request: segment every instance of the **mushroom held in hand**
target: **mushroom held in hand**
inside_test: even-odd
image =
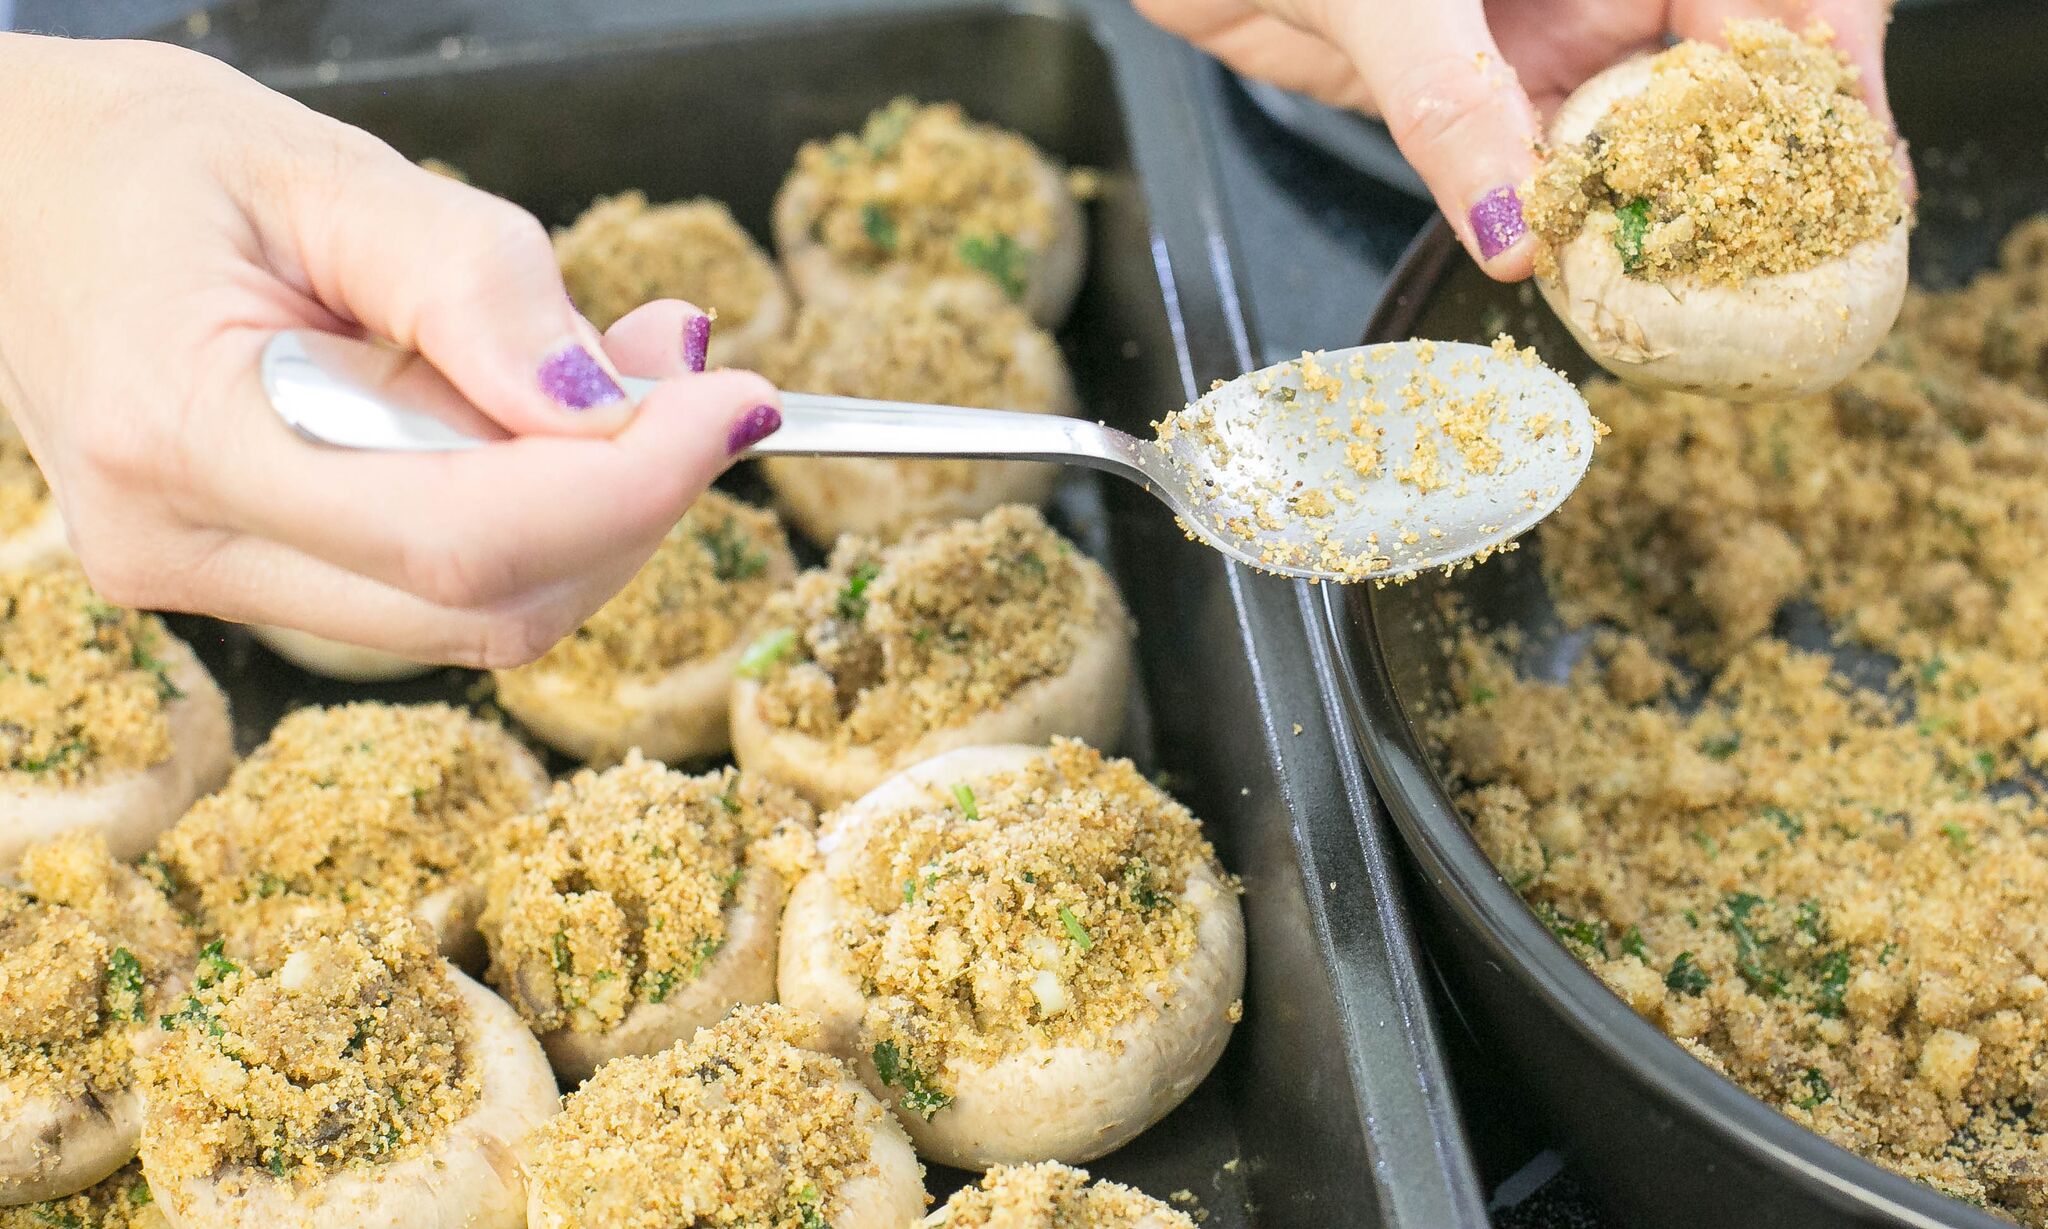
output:
[[[299,710],[286,716],[219,791],[199,801],[161,840],[158,853],[208,930],[226,936],[230,953],[258,952],[290,922],[316,914],[336,915],[367,904],[409,909],[429,923],[452,960],[480,963],[481,943],[475,927],[483,896],[479,863],[484,837],[502,821],[535,805],[548,784],[540,763],[503,728],[445,705],[399,706],[363,703]]]
[[[922,1156],[968,1169],[1039,1160],[1084,1162],[1125,1144],[1187,1097],[1219,1057],[1237,1013],[1245,959],[1241,907],[1194,818],[1123,760],[1110,760],[1077,741],[1060,740],[1047,747],[963,748],[918,764],[826,818],[819,840],[824,866],[798,882],[785,913],[778,987],[784,1003],[822,1018],[829,1044],[854,1058],[869,1085],[892,1099]]]
[[[633,580],[592,617],[533,664],[495,673],[498,703],[535,735],[567,754],[590,761],[614,762],[632,747],[664,762],[698,759],[725,752],[730,740],[728,709],[733,671],[764,601],[797,573],[786,537],[773,514],[709,490],[702,494]]]
[[[16,570],[67,559],[71,554],[63,522],[44,478],[11,420],[0,409],[0,570]]]
[[[853,799],[901,768],[957,746],[1030,741],[1065,733],[1104,746],[1121,736],[1131,678],[1130,621],[1109,577],[1028,508],[1008,507],[883,548],[861,539],[844,538],[825,567],[808,572],[763,609],[760,634],[741,659],[732,705],[734,752],[743,770],[789,786],[821,808]]]
[[[102,833],[117,858],[138,856],[201,794],[221,783],[234,761],[226,700],[202,664],[155,616],[118,608],[100,600],[77,569],[69,564],[21,571],[0,571],[0,873],[12,867],[27,846],[78,828]]]
[[[254,637],[281,658],[310,673],[347,682],[384,682],[416,677],[432,669],[432,665],[379,650],[333,640],[295,629],[275,625],[253,624],[248,627]]]
[[[622,765],[559,782],[541,809],[513,819],[494,833],[482,927],[490,955],[489,977],[537,1033],[558,1073],[569,1082],[587,1078],[608,1058],[659,1051],[723,1017],[734,1005],[773,1001],[779,920],[789,885],[811,859],[812,808],[787,789],[744,779],[731,769],[690,777],[632,753]]]
[[[164,1021],[170,1035],[141,1065],[147,1107],[140,1151],[157,1202],[176,1229],[334,1225],[421,1229],[520,1229],[526,1204],[518,1150],[530,1133],[558,1109],[555,1082],[539,1046],[510,1006],[448,965],[435,950],[434,937],[418,919],[390,911],[342,925],[295,928],[280,941],[281,966],[258,969],[215,956],[181,1009]]]
[[[1907,281],[1908,214],[1887,134],[1859,97],[1856,75],[1819,26],[1801,38],[1773,22],[1731,22],[1728,51],[1695,41],[1616,65],[1580,86],[1552,119],[1548,156],[1529,194],[1529,220],[1541,239],[1536,272],[1543,295],[1590,355],[1628,381],[1747,400],[1795,397],[1831,388],[1872,354],[1898,314]]]
[[[815,1023],[779,1007],[747,1007],[659,1055],[616,1059],[565,1101],[563,1112],[537,1132],[528,1166],[528,1224],[535,1229],[661,1229],[682,1225],[743,1225],[779,1229],[903,1229],[919,1218],[927,1203],[921,1168],[899,1126],[838,1060],[815,1050]]]
[[[792,391],[1054,414],[1074,414],[1077,403],[1064,359],[1052,337],[988,286],[957,278],[912,286],[881,283],[856,291],[844,306],[806,306],[790,339],[770,351],[762,371],[781,387]],[[846,533],[894,541],[914,526],[982,515],[1002,503],[1044,503],[1058,474],[1055,466],[1034,463],[886,458],[810,458],[769,456],[760,468],[790,520],[814,541],[830,544]]]
[[[806,144],[774,204],[774,238],[791,281],[807,306],[842,310],[860,285],[879,280],[906,286],[938,277],[965,276],[987,280],[1044,327],[1055,328],[1066,318],[1081,283],[1086,257],[1086,237],[1080,207],[1061,172],[1029,140],[1000,128],[968,121],[956,104],[921,105],[900,98],[870,115],[861,131]]]
[[[1088,1229],[1195,1229],[1192,1218],[1133,1188],[1107,1181],[1089,1182],[1089,1174],[1054,1162],[1029,1165],[992,1167],[979,1184],[963,1188],[922,1222],[923,1229],[1024,1229],[1037,1226],[1084,1226]]]

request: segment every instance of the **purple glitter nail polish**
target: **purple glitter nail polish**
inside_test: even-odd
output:
[[[540,365],[538,376],[542,391],[559,405],[571,411],[585,411],[624,400],[624,390],[583,346],[570,343],[550,354]]]
[[[702,373],[706,370],[712,321],[707,314],[692,315],[686,322],[683,329],[682,350],[686,365],[693,373]]]
[[[1518,193],[1513,186],[1502,186],[1488,193],[1472,206],[1468,216],[1482,259],[1491,260],[1514,245],[1527,231]]]
[[[774,406],[760,405],[749,410],[736,421],[731,430],[728,440],[729,455],[738,455],[780,429],[783,417]]]

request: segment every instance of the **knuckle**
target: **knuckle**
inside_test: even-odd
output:
[[[1474,132],[1494,110],[1494,90],[1469,58],[1461,56],[1442,56],[1420,60],[1406,67],[1382,92],[1380,111],[1392,137],[1404,151],[1436,149]]]

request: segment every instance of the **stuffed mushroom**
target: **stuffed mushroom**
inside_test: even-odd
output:
[[[708,490],[696,502],[630,583],[592,617],[533,664],[495,673],[498,703],[537,736],[562,752],[592,762],[614,762],[632,747],[663,761],[686,761],[720,754],[728,748],[731,677],[756,616],[772,593],[795,577],[796,567],[783,530],[773,514]]]
[[[100,833],[118,858],[139,856],[199,796],[222,782],[234,760],[227,701],[195,654],[154,616],[120,608],[102,601],[75,567],[67,564],[0,573],[0,873],[10,869],[28,846],[74,829]]]
[[[71,554],[62,518],[40,470],[10,419],[0,410],[0,570],[20,569],[67,559]]]
[[[922,1214],[928,1202],[921,1168],[900,1127],[839,1060],[816,1050],[815,1024],[780,1007],[747,1007],[659,1055],[616,1059],[567,1099],[562,1113],[540,1129],[533,1145],[527,1223],[534,1229],[664,1229],[668,1226],[710,1224],[761,1226],[765,1229],[904,1229]]]
[[[274,653],[293,665],[311,673],[347,682],[387,682],[416,677],[433,669],[432,665],[383,651],[330,639],[295,629],[275,625],[254,624],[248,626],[252,635]]]
[[[857,797],[899,769],[953,747],[1043,739],[1062,733],[1110,746],[1121,736],[1131,681],[1131,622],[1108,575],[1052,529],[1034,509],[1012,506],[920,535],[886,549],[864,539],[843,539],[825,567],[807,573],[768,604],[759,623],[763,631],[742,656],[732,704],[734,752],[743,770],[789,786],[822,809]]]
[[[899,98],[869,116],[862,130],[804,146],[774,205],[775,244],[801,300],[828,311],[846,306],[858,286],[879,280],[908,286],[941,277],[964,276],[986,281],[1048,329],[1063,323],[1079,289],[1087,257],[1082,210],[1062,172],[1032,143],[1013,132],[970,121],[956,104],[921,105]]]
[[[141,1064],[146,1108],[140,1151],[158,1205],[175,1229],[226,1229],[326,1223],[412,1229],[520,1229],[527,1200],[520,1167],[522,1143],[558,1108],[556,1085],[540,1047],[508,1005],[443,961],[425,924],[404,913],[367,911],[348,922],[295,927],[279,939],[276,964],[255,965],[218,956],[203,967],[183,1005],[161,1023],[169,1036]]]
[[[506,823],[493,836],[482,927],[490,956],[489,978],[539,1036],[559,1075],[572,1082],[587,1078],[608,1058],[657,1052],[723,1017],[735,1005],[773,1001],[780,914],[788,889],[811,857],[814,811],[788,789],[744,779],[732,768],[690,777],[633,754],[618,766],[557,784],[542,808]]]
[[[555,250],[568,292],[583,315],[601,331],[646,302],[667,298],[683,299],[715,315],[706,355],[714,367],[754,367],[767,346],[789,330],[792,300],[775,265],[720,202],[703,198],[651,206],[643,192],[630,191],[594,202],[571,226],[555,235]]]
[[[1105,1180],[1091,1182],[1087,1173],[1054,1162],[1030,1165],[992,1167],[979,1184],[959,1189],[946,1204],[922,1221],[922,1229],[1031,1229],[1038,1226],[1084,1226],[1088,1229],[1196,1229],[1190,1216],[1133,1188]]]
[[[476,922],[483,896],[481,860],[489,831],[538,802],[547,787],[546,773],[530,752],[501,727],[445,705],[400,706],[362,703],[329,708],[304,708],[285,717],[217,792],[199,801],[159,842],[158,853],[184,904],[237,954],[259,953],[292,922],[377,904],[410,910],[430,924],[450,958],[476,965],[482,957]]]
[[[1748,400],[1802,396],[1836,385],[1874,352],[1898,314],[1906,286],[1909,215],[1887,133],[1859,97],[1856,72],[1829,44],[1825,26],[1797,36],[1774,22],[1731,22],[1727,50],[1694,41],[1616,65],[1583,84],[1551,122],[1548,155],[1530,191],[1529,216],[1539,239],[1536,277],[1547,301],[1590,355],[1615,374],[1632,382]]]
[[[851,1057],[869,1086],[891,1101],[923,1156],[969,1169],[1043,1160],[1082,1163],[1125,1144],[1185,1099],[1218,1059],[1239,1011],[1246,955],[1237,889],[1220,868],[1195,819],[1125,762],[1068,739],[1048,747],[967,747],[924,761],[826,818],[819,837],[823,866],[797,883],[785,914],[778,988],[784,1004],[820,1016],[829,1046]]]
[[[879,283],[855,292],[843,307],[806,306],[789,341],[772,349],[762,370],[781,387],[794,391],[1068,415],[1078,408],[1065,361],[1052,337],[985,285],[954,278],[919,286]],[[1034,462],[776,457],[762,459],[761,471],[775,492],[777,504],[810,539],[827,544],[848,533],[894,541],[915,526],[980,515],[1003,503],[1044,503],[1057,476],[1056,467]]]
[[[0,1208],[0,1229],[167,1229],[168,1224],[163,1218],[139,1164],[133,1161],[94,1185],[73,1194],[19,1206]]]

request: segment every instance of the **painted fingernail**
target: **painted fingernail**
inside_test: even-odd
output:
[[[1490,260],[1507,250],[1523,237],[1527,230],[1519,195],[1512,185],[1504,185],[1489,192],[1470,208],[1468,218],[1482,259]]]
[[[695,373],[702,373],[706,370],[712,323],[711,316],[704,314],[698,314],[690,317],[684,324],[682,343],[683,358],[689,370]]]
[[[570,342],[548,355],[539,368],[539,383],[544,393],[564,409],[580,412],[612,404],[625,399],[624,390],[586,348]]]
[[[736,456],[750,448],[781,428],[782,416],[774,406],[760,405],[750,409],[737,420],[731,430],[728,441],[728,454]]]

